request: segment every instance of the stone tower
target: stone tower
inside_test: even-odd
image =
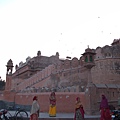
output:
[[[14,92],[11,90],[12,86],[12,72],[14,65],[13,67],[13,63],[11,59],[7,62],[6,68],[7,66],[6,80],[6,82],[4,94],[4,100],[9,101],[14,101],[15,103],[15,92]]]
[[[92,81],[91,72],[92,67],[96,66],[95,65],[94,61],[94,57],[95,53],[94,50],[93,50],[88,47],[85,51],[86,52],[82,54],[84,58],[84,64],[83,62],[84,67],[86,67],[87,68],[88,80],[85,92],[86,104],[86,112],[85,110],[86,114],[94,114],[94,110],[93,107],[94,109],[93,103],[94,99],[93,96],[95,91],[95,87]]]
[[[14,65],[13,67],[13,63],[11,59],[7,62],[6,68],[7,67],[6,80],[5,90],[10,91],[11,90],[12,80],[12,72]]]

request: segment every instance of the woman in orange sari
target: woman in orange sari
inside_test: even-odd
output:
[[[55,92],[52,92],[50,95],[49,99],[50,101],[49,114],[50,117],[55,117],[56,115],[56,97]]]
[[[30,120],[38,120],[39,115],[40,107],[37,100],[38,100],[37,96],[34,96],[32,105],[30,113]]]
[[[104,96],[106,95],[102,95],[102,99],[100,105],[100,113],[101,115],[100,120],[111,120],[110,109],[109,111],[108,101],[106,97]]]
[[[80,97],[77,97],[76,100],[75,107],[75,111],[74,120],[84,120],[84,112],[85,114],[83,107],[83,106],[80,100]]]

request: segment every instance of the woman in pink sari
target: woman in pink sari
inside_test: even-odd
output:
[[[50,117],[55,117],[56,115],[56,97],[55,92],[52,92],[50,95],[49,99],[50,101],[49,114]]]
[[[74,120],[84,120],[84,112],[85,114],[83,107],[83,106],[80,100],[80,97],[77,97],[76,100],[75,107],[75,111]]]
[[[100,105],[100,113],[101,115],[100,120],[111,120],[110,109],[109,111],[108,101],[106,97],[104,96],[106,95],[102,95],[102,99]]]
[[[32,105],[30,113],[30,120],[38,120],[39,115],[40,107],[37,100],[38,100],[37,96],[34,96]]]

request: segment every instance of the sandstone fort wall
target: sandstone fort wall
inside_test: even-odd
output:
[[[38,97],[38,101],[40,105],[40,111],[43,112],[48,112],[49,108],[49,98],[50,92],[44,93],[19,93],[14,96],[14,93],[10,95],[8,91],[8,93],[6,92],[4,97],[5,97],[4,99],[8,102],[13,102],[17,105],[24,106],[31,106],[33,100],[32,100],[35,95],[39,96]],[[85,95],[83,91],[83,93],[65,92],[57,92],[56,94],[57,104],[56,102],[57,112],[71,113],[71,112],[73,113],[74,111],[76,98],[79,96],[81,99],[81,101],[84,107],[85,107]]]

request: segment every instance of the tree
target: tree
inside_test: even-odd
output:
[[[5,88],[5,80],[2,80],[0,76],[0,90],[4,90]]]

